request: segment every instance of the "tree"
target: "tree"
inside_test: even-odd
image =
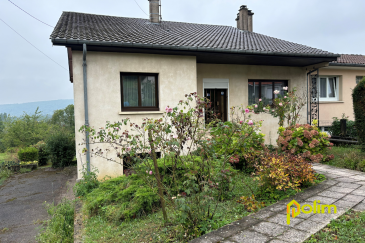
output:
[[[353,104],[355,119],[355,126],[357,131],[358,139],[359,143],[362,145],[362,149],[365,153],[365,78],[363,78],[357,85],[354,89],[352,94],[353,100]]]
[[[51,118],[50,121],[51,124],[61,127],[63,127],[68,131],[72,133],[75,133],[75,128],[74,109],[74,105],[70,104],[72,105],[68,105],[65,109],[61,109],[54,111],[54,113]]]

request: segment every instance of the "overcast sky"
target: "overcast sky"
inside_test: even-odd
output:
[[[182,1],[172,0],[162,0],[162,20],[222,25],[236,26],[235,18],[240,5],[245,4],[255,13],[253,20],[255,32],[336,53],[357,54],[365,54],[365,31],[364,27],[365,19],[365,0],[259,0],[186,0]],[[62,68],[50,60],[15,33],[0,20],[0,104],[6,104],[63,99],[73,99],[73,86],[69,81],[67,55],[65,47],[53,46],[49,38],[53,28],[39,22],[23,12],[7,0],[0,0],[0,18],[43,52],[68,70]],[[55,26],[62,12],[69,11],[129,17],[147,18],[144,12],[149,13],[148,0],[23,0],[11,0],[17,5],[37,18],[50,25]],[[143,10],[138,7],[137,2]]]

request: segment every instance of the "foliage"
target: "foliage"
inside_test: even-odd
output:
[[[365,153],[365,78],[363,78],[356,86],[353,90],[352,96],[353,98],[353,104],[355,119],[355,125],[357,133],[358,140],[361,145],[362,143],[362,151],[364,151]]]
[[[28,162],[29,161],[37,161],[38,159],[38,150],[36,148],[32,147],[28,147],[26,148],[20,149],[18,153],[18,157],[20,161]]]
[[[333,220],[324,228],[320,231],[313,235],[309,239],[304,242],[306,243],[316,243],[339,242],[363,242],[365,235],[365,212],[357,212],[350,210],[343,215],[337,219]]]
[[[361,151],[360,146],[352,145],[350,146],[335,146],[332,151],[334,155],[334,160],[328,162],[328,164],[333,166],[350,169],[354,170],[365,171],[365,153]]]
[[[2,139],[1,139],[3,135],[2,135],[5,125],[5,120],[7,119],[8,115],[5,113],[0,113],[0,153],[1,153],[5,152],[6,148],[4,144],[3,143]]]
[[[312,126],[308,124],[300,125],[302,124],[297,124],[294,126],[290,126],[286,128],[280,127],[279,130],[279,136],[277,142],[278,145],[281,150],[296,155],[301,154],[305,158],[313,162],[319,162],[328,160],[333,159],[333,155],[327,155],[327,150],[332,148],[333,144],[329,142],[329,137],[327,133],[321,132],[315,124]]]
[[[13,174],[11,170],[10,171],[7,167],[1,166],[0,167],[0,185],[8,178]]]
[[[40,231],[36,238],[37,242],[47,243],[51,242],[60,243],[69,243],[74,242],[74,211],[75,205],[74,201],[64,200],[57,205],[51,204],[46,204],[47,211],[51,218],[51,219],[46,221]]]
[[[347,120],[346,124],[346,128],[347,136],[349,137],[356,138],[357,136],[357,134],[355,126],[355,122],[353,121],[348,120],[348,115],[347,118],[343,112],[342,118],[341,119],[345,119]],[[341,131],[341,127],[340,120],[339,118],[335,117],[333,117],[333,121],[331,127],[329,127],[329,132],[330,132],[332,136],[342,136]]]
[[[25,168],[20,168],[19,172],[22,173],[27,173],[33,171],[31,169]]]
[[[76,153],[75,143],[75,139],[73,135],[65,132],[61,130],[51,135],[46,141],[47,146],[45,150],[49,153],[50,159],[52,163],[52,167],[55,168],[62,167],[62,168],[70,165]]]
[[[248,196],[244,196],[240,197],[240,198],[237,202],[244,205],[246,210],[249,212],[254,212],[266,206],[264,202],[260,202],[256,200],[254,195],[253,193],[250,197]]]
[[[81,170],[83,180],[80,180],[82,181],[76,183],[73,189],[74,192],[76,197],[82,197],[86,195],[92,191],[96,188],[98,188],[100,183],[98,179],[97,180],[97,175],[98,171],[95,169],[89,172],[89,174],[83,167],[82,172]]]
[[[314,180],[314,171],[310,162],[306,161],[306,159],[298,155],[288,154],[281,154],[265,153],[261,158],[261,163],[257,163],[256,166],[257,169],[256,174],[257,175],[263,190],[266,191],[271,192],[275,190],[284,190],[284,191],[288,189],[299,190],[303,183],[310,182],[311,184]]]
[[[29,115],[25,113],[22,117],[16,118],[9,118],[5,120],[4,128],[2,133],[2,137],[1,141],[5,148],[18,147],[28,147],[41,141],[45,139],[50,134],[52,130],[52,126],[47,122],[46,118],[42,117],[41,112],[37,109],[33,115]]]
[[[274,93],[276,97],[273,101],[272,106],[268,105],[265,107],[264,103],[260,98],[259,104],[255,104],[247,107],[247,108],[255,113],[263,112],[268,113],[275,117],[279,117],[279,126],[284,126],[284,122],[287,121],[287,126],[293,126],[297,124],[300,118],[300,113],[302,109],[306,104],[306,95],[297,96],[296,92],[297,92],[295,88],[291,91],[288,92],[288,87],[284,87],[284,95],[278,94],[281,92],[275,89]]]
[[[43,141],[41,141],[36,144],[32,146],[38,150],[38,162],[39,166],[43,166],[48,164],[47,163],[49,158],[49,152],[48,154],[46,143]]]
[[[142,216],[152,212],[159,208],[160,204],[159,198],[156,192],[156,188],[150,188],[144,184],[146,183],[136,175],[131,175],[127,177],[123,176],[107,180],[102,183],[96,188],[88,194],[87,194],[84,202],[85,208],[89,213],[91,215],[101,215],[111,221],[117,221],[130,219]],[[87,183],[88,181],[83,182]]]
[[[55,110],[50,120],[50,123],[57,126],[57,127],[61,127],[65,129],[67,131],[74,134],[75,132],[75,128],[74,109],[74,105],[72,104],[70,105],[68,105],[65,109]]]

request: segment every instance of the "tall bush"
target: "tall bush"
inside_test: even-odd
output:
[[[38,159],[38,150],[36,148],[32,147],[26,147],[28,148],[21,149],[19,150],[18,155],[19,160],[25,162],[33,161],[37,161]]]
[[[61,167],[62,168],[70,165],[71,164],[73,159],[76,154],[74,135],[67,133],[63,131],[60,131],[56,133],[51,135],[46,141],[47,147],[47,151],[49,154],[52,165],[53,168],[57,168]]]
[[[342,116],[342,119],[346,119],[347,120],[346,125],[346,132],[348,137],[356,138],[357,136],[357,134],[354,121],[348,120],[348,116],[347,118],[344,113]],[[330,132],[332,136],[341,136],[341,123],[339,118],[335,117],[333,117],[333,121],[331,127],[329,127],[329,132]]]
[[[38,164],[39,166],[43,166],[47,164],[49,158],[49,154],[46,148],[46,143],[44,141],[41,141],[36,144],[37,145],[33,145],[38,151]]]
[[[353,103],[355,119],[355,125],[357,132],[358,137],[357,135],[359,141],[362,146],[362,151],[365,151],[365,78],[363,78],[356,86],[353,91],[352,95],[353,99]]]

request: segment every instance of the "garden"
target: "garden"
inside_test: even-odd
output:
[[[326,133],[320,131],[316,125],[298,124],[300,110],[306,104],[295,95],[295,90],[289,92],[286,88],[283,96],[278,95],[272,106],[264,106],[262,101],[250,107],[231,107],[230,112],[231,121],[223,122],[217,119],[208,124],[204,124],[204,114],[210,111],[210,101],[199,97],[196,93],[186,94],[186,100],[181,100],[176,107],[166,107],[164,115],[161,119],[144,119],[141,124],[136,124],[127,119],[114,123],[107,122],[106,126],[99,129],[83,126],[79,131],[89,134],[90,144],[94,146],[90,151],[91,155],[105,159],[105,163],[120,163],[119,159],[124,158],[124,176],[97,181],[97,168],[89,172],[83,171],[84,180],[76,184],[74,190],[78,199],[83,203],[82,212],[84,216],[84,229],[83,234],[85,242],[186,242],[240,219],[262,208],[281,200],[324,180],[324,176],[316,174],[313,169],[313,163],[327,162],[333,159],[333,155],[329,153],[332,146]],[[260,132],[262,122],[253,119],[255,113],[265,112],[279,118],[280,127],[277,147],[265,146],[265,135]]]

